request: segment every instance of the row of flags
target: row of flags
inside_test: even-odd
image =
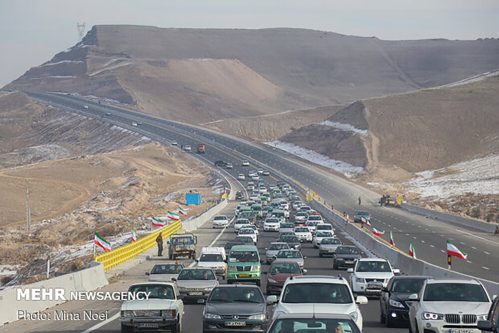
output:
[[[468,254],[460,250],[451,242],[447,240],[447,253],[448,257],[455,257],[461,259],[467,260]],[[372,229],[373,236],[381,237],[385,235],[385,230],[379,230],[373,226]],[[408,254],[410,257],[417,258],[415,248],[412,242],[410,242]],[[372,226],[370,220],[364,217],[361,217],[361,222],[363,225]],[[390,235],[389,242],[392,247],[394,247],[395,243],[392,231],[390,231]],[[450,258],[449,261],[450,263]]]
[[[169,221],[176,221],[180,220],[180,216],[184,217],[188,216],[188,209],[178,205],[177,211],[168,211],[165,217],[153,217],[149,218],[153,227],[162,227],[166,226]],[[95,232],[94,239],[94,256],[97,248],[101,249],[105,252],[109,252],[112,250],[111,243],[102,236],[97,232]],[[138,237],[134,226],[132,223],[131,237],[131,241],[133,242],[137,241]]]

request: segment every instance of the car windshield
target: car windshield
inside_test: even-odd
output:
[[[361,333],[355,325],[352,320],[327,319],[317,318],[285,318],[281,319],[277,319],[267,333]]]
[[[345,254],[360,255],[360,251],[358,248],[349,246],[341,246],[337,248],[336,252],[337,256],[339,254]]]
[[[256,232],[252,229],[248,228],[243,228],[245,229],[241,229],[239,232],[239,234],[253,234]]]
[[[309,229],[307,228],[297,228],[296,227],[295,232],[309,232]]]
[[[207,302],[237,303],[264,303],[264,299],[259,289],[254,287],[236,286],[238,287],[225,287],[217,287],[213,289]]]
[[[338,239],[330,237],[322,239],[321,244],[341,244],[341,241]]]
[[[279,251],[276,257],[279,258],[302,258],[301,252],[297,251],[287,250],[283,250]]]
[[[249,220],[245,219],[239,219],[241,220],[237,220],[235,224],[248,224],[250,223]]]
[[[423,299],[426,301],[442,301],[465,302],[487,302],[489,301],[485,291],[482,286],[477,284],[455,283],[433,283],[426,286]]]
[[[369,216],[369,213],[365,212],[358,212],[357,215],[362,216]]]
[[[231,262],[255,262],[259,261],[258,253],[255,251],[235,251],[230,253],[230,257],[229,260]]]
[[[183,269],[183,265],[171,264],[168,264],[164,265],[155,265],[152,270],[150,274],[177,274]]]
[[[357,272],[391,272],[391,269],[389,264],[385,261],[360,261],[357,266],[356,271]]]
[[[225,216],[215,216],[214,220],[227,220],[227,217]]]
[[[171,243],[175,245],[180,244],[185,244],[189,245],[193,244],[193,238],[191,237],[174,237],[171,239]]]
[[[130,287],[128,291],[131,293],[149,293],[149,298],[166,299],[175,299],[175,294],[172,286],[168,285],[156,284],[143,284],[141,285],[134,285]]]
[[[332,230],[332,226],[329,224],[319,224],[317,227],[318,230]]]
[[[217,254],[203,253],[200,258],[199,261],[202,262],[222,262],[224,261],[222,256],[221,254]]]
[[[286,243],[271,243],[268,249],[271,250],[275,250],[288,249],[289,247],[290,246]]]
[[[296,213],[296,216],[308,216],[308,213],[304,211],[300,211]]]
[[[297,283],[295,284],[288,284],[282,294],[282,302],[287,303],[332,303],[345,304],[352,303],[352,299],[347,285],[340,283]]]
[[[280,263],[278,262],[271,265],[270,272],[272,274],[300,274],[301,272],[300,268],[298,264],[294,262],[292,263]]]
[[[281,223],[280,226],[280,228],[293,228],[294,226],[294,224],[290,223]]]
[[[319,231],[318,233],[317,231],[316,237],[331,237],[332,235],[332,233],[327,231]]]
[[[310,215],[308,219],[312,221],[321,221],[322,219],[320,216],[316,215],[312,215],[311,217]]]
[[[266,222],[269,223],[279,223],[279,220],[277,219],[267,219]]]
[[[253,239],[249,236],[244,236],[240,235],[242,236],[238,236],[237,235],[236,240],[239,240],[246,244],[251,243],[251,244],[253,243]]]
[[[180,272],[180,273],[177,280],[215,280],[216,278],[212,270],[210,269],[185,269]]]
[[[298,238],[294,235],[284,235],[282,238],[283,241],[285,242],[289,242],[293,243],[295,242],[299,242]]]
[[[420,278],[402,278],[400,279],[395,279],[392,284],[391,289],[392,292],[401,293],[405,293],[410,294],[419,293],[422,287],[425,280],[426,279]]]

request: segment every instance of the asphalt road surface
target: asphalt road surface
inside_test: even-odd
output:
[[[373,227],[386,231],[384,238],[388,240],[389,231],[393,233],[397,246],[404,251],[409,249],[409,244],[413,243],[418,258],[442,267],[447,267],[446,241],[450,240],[463,251],[468,253],[468,260],[453,260],[453,270],[493,281],[499,282],[499,266],[492,264],[499,262],[499,236],[479,232],[451,225],[440,221],[432,220],[398,209],[377,206],[379,195],[358,185],[281,151],[194,126],[160,119],[118,108],[94,103],[71,96],[50,94],[36,94],[32,95],[55,105],[65,106],[67,110],[93,116],[149,136],[153,139],[166,143],[177,141],[179,145],[190,144],[194,150],[198,143],[206,143],[207,153],[201,157],[212,162],[219,159],[235,162],[248,158],[254,164],[271,170],[317,192],[329,205],[333,203],[336,209],[346,212],[351,216],[358,210],[367,211],[371,214]],[[363,204],[358,206],[357,199],[360,195]],[[140,126],[132,126],[132,122],[139,122]],[[88,110],[82,106],[88,104]],[[239,172],[236,168],[233,173]]]

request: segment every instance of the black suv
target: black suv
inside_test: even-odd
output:
[[[218,160],[214,162],[215,166],[222,167],[226,167],[228,163],[222,160]]]
[[[477,324],[478,328],[479,329],[485,332],[488,332],[499,333],[499,297],[496,297],[493,302],[488,314],[487,319],[488,320],[479,320]]]

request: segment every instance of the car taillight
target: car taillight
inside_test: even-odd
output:
[[[175,310],[171,310],[172,316],[172,317],[176,317],[177,313],[177,310],[173,309]]]

